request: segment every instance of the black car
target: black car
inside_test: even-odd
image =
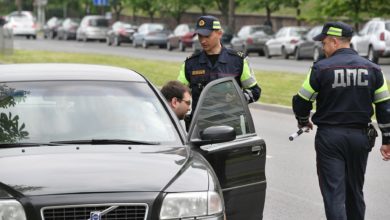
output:
[[[137,30],[137,27],[127,23],[120,21],[116,21],[118,22],[113,23],[109,30],[108,29],[107,35],[106,42],[108,46],[113,45],[118,46],[122,43],[132,43],[133,35]]]
[[[228,220],[254,220],[262,219],[266,188],[265,169],[265,141],[256,134],[252,118],[244,97],[234,78],[224,78],[212,82],[203,89],[188,134],[184,129],[157,88],[135,71],[120,68],[94,65],[72,64],[18,64],[13,65],[0,65],[1,78],[0,87],[0,204],[3,219],[33,220],[86,219],[101,220],[125,219],[129,220],[160,219],[196,219],[223,220],[225,215]]]

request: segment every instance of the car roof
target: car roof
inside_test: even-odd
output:
[[[8,64],[0,65],[0,82],[21,81],[36,81],[49,80],[47,81],[56,80],[86,80],[109,81],[121,81],[142,82],[146,82],[145,78],[138,73],[132,70],[117,67],[100,65],[82,64],[73,64],[53,63],[48,64]]]

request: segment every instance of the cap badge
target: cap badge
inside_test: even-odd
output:
[[[204,20],[200,20],[198,23],[199,26],[201,27],[205,25],[205,21]]]

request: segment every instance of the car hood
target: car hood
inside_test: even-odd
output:
[[[175,178],[186,162],[189,154],[187,149],[182,147],[178,148],[171,147],[141,146],[114,146],[110,145],[98,146],[68,146],[55,146],[27,148],[0,149],[0,182],[6,185],[14,191],[26,195],[62,194],[73,193],[141,191],[161,191],[171,180]]]

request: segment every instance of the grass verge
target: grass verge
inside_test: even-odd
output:
[[[108,55],[101,55],[74,53],[65,53],[55,52],[37,51],[15,50],[13,55],[0,55],[0,63],[10,64],[11,63],[75,63],[98,64],[122,67],[134,70],[142,74],[146,77],[153,83],[158,86],[163,85],[166,81],[176,79],[178,74],[181,63],[176,62],[154,61]],[[306,75],[295,74],[286,72],[262,71],[255,71],[256,77],[262,89],[262,93],[260,101],[262,103],[279,104],[277,105],[291,106],[291,98],[299,89]]]

